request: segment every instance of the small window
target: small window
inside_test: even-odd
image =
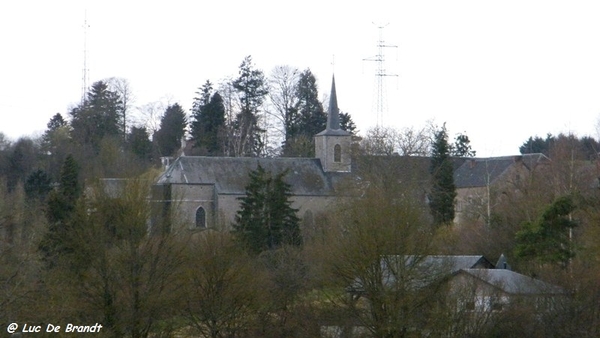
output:
[[[341,146],[338,144],[337,143],[334,147],[334,162],[341,162]]]
[[[206,228],[206,213],[204,208],[203,207],[199,207],[196,211],[196,218],[195,216],[196,224],[196,228]]]

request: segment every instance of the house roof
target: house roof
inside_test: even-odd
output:
[[[334,184],[342,174],[324,172],[318,159],[300,158],[264,158],[183,156],[176,159],[158,179],[156,184],[214,184],[219,194],[245,194],[245,188],[249,181],[248,173],[257,168],[259,164],[266,170],[276,174],[288,169],[285,181],[291,185],[292,195],[334,195]]]
[[[423,264],[429,264],[443,266],[446,268],[446,271],[452,274],[457,272],[462,269],[493,269],[494,265],[487,259],[481,255],[434,255],[430,256],[426,256]]]
[[[531,170],[539,163],[548,159],[544,154],[525,154],[523,155],[465,159],[467,160],[455,170],[454,175],[455,184],[457,188],[482,187],[493,183],[505,174],[508,169],[517,163],[523,164],[527,169]]]
[[[509,294],[522,295],[562,294],[566,293],[563,288],[523,275],[507,269],[463,269],[458,273],[463,273],[471,276],[495,287]]]
[[[383,257],[380,262],[381,266],[382,280],[383,284],[389,286],[395,283],[398,275],[405,271],[409,271],[412,286],[418,288],[429,284],[434,281],[446,276],[452,275],[463,269],[493,269],[494,265],[482,255],[429,255],[425,256],[407,255],[388,255]],[[358,279],[351,288],[355,290],[361,290],[362,284]]]
[[[409,287],[420,288],[425,286],[436,280],[439,280],[445,276],[453,276],[465,274],[510,294],[521,295],[544,295],[565,294],[565,289],[503,268],[495,268],[493,264],[482,255],[437,255],[423,256],[401,255],[391,255],[382,257],[381,262],[382,284],[390,286],[396,282],[397,275],[403,274],[403,266],[410,270],[411,280],[408,284]],[[357,278],[348,290],[352,292],[360,292],[364,289],[361,280]]]

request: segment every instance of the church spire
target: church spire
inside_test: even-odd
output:
[[[337,97],[335,83],[335,78],[333,74],[332,79],[332,84],[331,88],[329,105],[328,114],[327,129],[332,130],[340,130],[339,115],[339,110],[337,102]]]
[[[340,123],[339,110],[337,102],[337,96],[335,82],[335,77],[333,74],[332,79],[332,83],[330,95],[329,100],[329,105],[327,122],[326,129],[318,134],[316,135],[337,135],[339,136],[350,135],[350,133],[340,128]]]

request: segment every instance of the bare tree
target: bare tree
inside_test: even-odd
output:
[[[177,304],[180,290],[179,277],[185,243],[178,242],[174,232],[149,235],[147,225],[150,214],[150,205],[147,199],[151,177],[127,181],[122,187],[99,186],[87,189],[86,194],[80,202],[70,223],[69,232],[65,239],[73,249],[62,257],[58,265],[63,280],[69,281],[53,292],[72,294],[78,299],[86,301],[71,304],[74,314],[82,321],[101,318],[106,331],[118,336],[145,337],[162,330],[156,326],[159,321],[170,319],[177,312],[173,304]]]
[[[431,134],[427,128],[417,129],[412,127],[399,130],[391,127],[375,127],[368,130],[367,134],[361,143],[362,149],[366,154],[377,155],[390,155],[397,154],[401,156],[428,156],[431,143]]]
[[[272,71],[268,80],[270,88],[269,94],[270,102],[274,109],[274,111],[270,114],[277,119],[279,123],[277,130],[282,134],[285,140],[286,125],[289,123],[290,110],[293,109],[297,100],[296,95],[296,86],[298,82],[300,74],[299,70],[290,66],[283,65],[281,66],[276,66]]]
[[[140,115],[141,122],[140,124],[144,126],[148,129],[150,135],[152,135],[159,129],[161,117],[165,110],[167,106],[164,102],[158,101],[153,101],[155,102],[150,102],[143,105],[138,108]]]
[[[123,78],[112,77],[107,80],[108,85],[110,90],[118,94],[122,101],[122,116],[121,127],[124,133],[123,137],[125,138],[127,133],[127,127],[132,123],[127,119],[131,119],[129,116],[133,107],[134,101],[135,103],[135,98],[131,89],[131,86],[128,80]]]
[[[256,265],[235,244],[230,234],[217,232],[203,233],[190,249],[190,260],[191,266],[185,271],[186,282],[185,287],[187,298],[183,313],[197,332],[201,333],[203,337],[219,338],[224,337],[239,337],[252,326],[261,301],[261,290],[264,286],[265,281]]]
[[[368,188],[362,198],[353,201],[341,208],[340,217],[332,222],[332,237],[324,241],[329,248],[325,259],[329,262],[330,279],[349,292],[331,300],[348,313],[354,322],[368,330],[373,337],[403,337],[416,328],[424,328],[427,324],[428,310],[439,295],[438,290],[441,286],[443,270],[425,263],[426,255],[430,253],[433,233],[432,229],[428,227],[424,209],[417,204],[411,193],[396,185],[398,189],[382,188]]]

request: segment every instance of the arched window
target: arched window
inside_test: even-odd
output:
[[[334,147],[334,162],[341,162],[341,146],[338,144],[337,143]]]
[[[195,219],[196,223],[196,228],[206,228],[206,213],[204,208],[203,207],[199,207],[196,211],[196,215]]]

